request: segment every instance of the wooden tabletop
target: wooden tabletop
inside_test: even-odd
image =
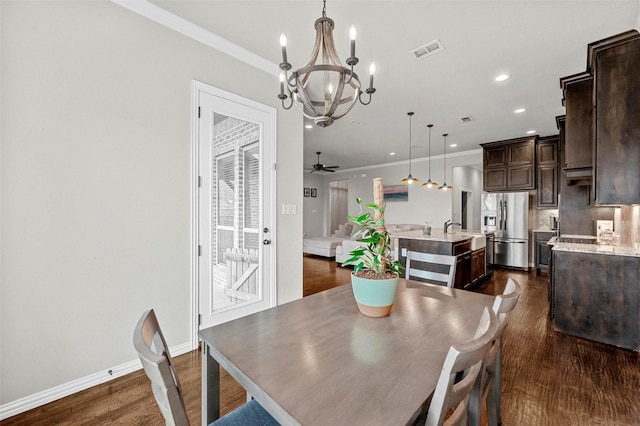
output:
[[[359,313],[350,286],[345,285],[306,297],[271,309],[201,331],[200,335],[215,359],[282,424],[323,425],[393,424],[397,425],[410,423],[419,409],[434,390],[448,349],[451,345],[467,341],[473,337],[484,307],[493,305],[493,297],[462,290],[400,280],[397,297],[390,315],[383,318],[369,318]]]

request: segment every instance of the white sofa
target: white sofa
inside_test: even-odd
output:
[[[338,237],[333,236],[329,237],[321,237],[305,238],[303,241],[303,253],[326,257],[332,257],[336,256],[336,248],[340,246],[348,237]]]
[[[397,238],[394,238],[394,232],[422,229],[424,225],[414,224],[391,224],[386,226],[387,230],[391,235],[391,246],[392,256],[394,260],[398,260],[397,247]],[[342,244],[336,247],[335,252],[335,259],[340,265],[350,257],[349,253],[362,245],[362,244],[355,240],[349,239],[345,239]]]

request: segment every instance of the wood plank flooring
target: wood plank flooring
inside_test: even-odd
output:
[[[538,277],[531,273],[497,269],[492,278],[475,290],[493,296],[502,292],[508,277],[514,277],[523,287],[524,291],[517,307],[512,313],[503,340],[503,383],[502,422],[503,426],[539,425],[640,425],[640,355],[634,352],[580,339],[554,332],[548,314],[546,275]],[[139,371],[2,421],[0,425],[159,425],[164,423],[152,395],[148,379]],[[304,256],[304,296],[349,282],[350,269],[338,267],[334,261],[318,257]],[[176,368],[184,390],[188,414],[193,425],[200,425],[200,351],[194,351],[175,358]],[[223,371],[221,382],[222,412],[226,413],[245,401],[245,391]]]

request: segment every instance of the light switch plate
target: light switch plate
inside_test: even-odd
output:
[[[282,214],[285,215],[295,215],[297,212],[297,207],[296,205],[284,204],[282,206]]]

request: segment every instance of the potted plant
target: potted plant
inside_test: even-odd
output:
[[[350,257],[341,266],[352,265],[354,269],[351,278],[353,292],[360,312],[365,315],[375,317],[383,317],[390,313],[395,297],[398,280],[403,268],[400,262],[393,260],[390,246],[391,238],[384,225],[384,215],[382,179],[377,177],[374,181],[374,203],[365,205],[374,212],[365,212],[362,207],[362,199],[356,198],[361,213],[357,216],[347,216],[348,220],[356,224],[353,234],[363,245],[349,253]]]

